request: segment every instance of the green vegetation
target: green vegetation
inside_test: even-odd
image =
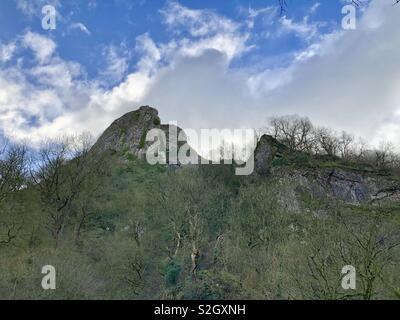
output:
[[[132,118],[133,116],[134,121],[138,121],[140,118],[140,112],[138,111],[136,111],[132,113]]]
[[[49,144],[28,158],[26,149],[17,146],[5,149],[0,162],[0,298],[7,299],[379,299],[400,298],[400,206],[398,201],[380,201],[351,205],[333,198],[326,192],[313,192],[319,185],[304,184],[301,173],[322,171],[326,168],[356,168],[362,165],[332,156],[317,156],[306,152],[282,150],[273,161],[275,169],[271,176],[234,176],[234,167],[229,165],[188,166],[178,169],[161,165],[151,166],[124,148],[119,152],[92,153],[86,140],[73,140]],[[41,288],[42,268],[45,264],[55,266],[57,273],[57,289],[45,291]],[[347,265],[355,266],[357,274],[357,289],[348,291],[341,288],[342,268]],[[368,175],[397,182],[399,176],[392,170],[387,171],[388,176],[379,175],[379,170],[369,170]]]
[[[292,150],[288,150],[283,153],[277,155],[272,161],[272,167],[285,167],[301,169],[305,169],[309,168],[314,169],[322,168],[337,169],[341,169],[366,173],[373,173],[377,175],[389,177],[392,176],[393,170],[389,168],[381,168],[375,167],[370,164],[348,159],[344,159],[336,156],[313,154],[308,152]]]
[[[140,139],[139,148],[142,149],[145,147],[146,141],[146,137],[148,130],[146,129],[145,128],[142,132],[142,134]]]
[[[126,135],[127,131],[126,128],[120,128],[120,135],[119,133],[120,138],[122,138]]]

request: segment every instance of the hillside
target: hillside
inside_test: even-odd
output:
[[[400,298],[400,178],[394,171],[377,169],[362,163],[351,162],[335,157],[322,157],[294,150],[269,135],[262,135],[255,151],[255,172],[249,176],[235,176],[233,165],[180,165],[172,171],[170,165],[150,165],[143,159],[146,150],[145,133],[155,127],[168,132],[168,126],[161,124],[156,108],[142,107],[114,121],[88,152],[59,165],[59,186],[54,190],[46,184],[49,168],[38,183],[28,180],[26,188],[12,192],[1,203],[0,258],[0,298],[7,299],[253,299],[386,299]],[[41,290],[41,267],[52,264],[57,270],[57,290]],[[341,287],[342,267],[353,264],[357,271],[357,289],[350,292]]]

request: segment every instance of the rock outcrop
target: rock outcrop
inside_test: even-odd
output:
[[[168,155],[169,153],[170,128],[173,128],[177,133],[177,137],[181,133],[182,129],[171,125],[162,124],[156,109],[149,106],[141,106],[138,110],[127,113],[112,123],[99,138],[92,148],[92,152],[99,152],[110,151],[113,153],[125,154],[129,153],[134,155],[141,159],[145,159],[146,152],[148,148],[152,143],[146,141],[147,133],[151,130],[156,128],[161,130],[165,133],[166,139],[166,149],[167,163],[169,163]],[[186,141],[179,141],[177,144],[178,148],[183,145]],[[196,152],[191,149],[190,153],[198,157]]]
[[[270,135],[263,135],[258,142],[254,153],[255,169],[255,173],[262,175],[266,175],[270,173],[272,165],[272,161],[276,158],[282,157],[284,152],[288,150],[288,148]]]
[[[371,172],[364,172],[360,170],[335,167],[330,168],[325,166],[318,166],[323,163],[321,159],[313,159],[317,162],[311,167],[303,167],[296,165],[296,160],[310,158],[310,155],[303,152],[291,150],[271,136],[267,135],[263,135],[260,139],[254,152],[255,162],[255,174],[259,177],[279,177],[286,182],[282,186],[281,194],[283,198],[291,199],[289,202],[296,208],[296,203],[302,202],[295,199],[302,192],[307,194],[313,198],[325,198],[342,201],[346,203],[355,205],[377,201],[400,201],[400,186],[396,188],[396,182],[375,175]],[[290,165],[278,166],[273,165],[279,162]]]
[[[116,152],[128,151],[138,156],[146,147],[146,135],[148,131],[154,128],[160,128],[160,120],[157,110],[148,106],[142,106],[137,110],[126,114],[113,122],[104,132],[93,147],[92,150],[99,151],[104,151],[108,150]]]
[[[318,167],[304,168],[290,165],[290,161],[311,155],[291,150],[270,135],[263,135],[258,142],[254,154],[254,175],[262,179],[267,179],[271,175],[283,181],[281,193],[283,198],[289,199],[294,209],[300,201],[296,200],[301,192],[305,192],[313,198],[327,197],[333,200],[338,200],[351,204],[359,204],[377,201],[400,201],[400,186],[396,186],[396,182],[380,179],[372,174],[350,169]],[[123,155],[128,153],[133,154],[140,158],[144,159],[147,149],[151,143],[146,141],[146,135],[152,129],[156,128],[160,129],[165,133],[167,141],[166,151],[168,155],[170,125],[163,125],[158,115],[158,111],[148,106],[142,106],[137,110],[126,114],[112,123],[100,137],[92,149],[93,152],[100,152],[109,151]],[[201,159],[194,150],[189,151],[197,156],[201,164]],[[183,130],[177,126],[176,130],[178,134]],[[178,148],[185,143],[179,141]],[[282,162],[283,166],[275,165]]]

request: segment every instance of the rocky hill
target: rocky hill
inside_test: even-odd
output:
[[[328,162],[322,158],[314,159],[310,155],[292,150],[269,135],[263,135],[258,141],[254,154],[255,166],[254,175],[267,179],[272,176],[280,179],[282,183],[282,198],[290,198],[290,207],[294,210],[301,210],[299,195],[305,193],[316,199],[323,197],[339,200],[351,204],[358,204],[381,201],[400,201],[400,189],[398,180],[390,177],[381,176],[370,170],[344,166],[334,162]],[[149,144],[146,140],[146,135],[149,130],[156,128],[163,130],[169,142],[169,125],[162,124],[156,109],[148,106],[142,106],[138,110],[127,113],[112,123],[100,137],[93,147],[93,151],[97,152],[107,150],[124,156],[128,153],[132,154],[143,160]],[[178,127],[176,132],[180,133],[182,129]]]
[[[188,165],[170,170],[171,165],[151,165],[142,158],[148,147],[145,134],[153,128],[160,128],[168,137],[169,126],[161,124],[157,110],[145,106],[114,121],[98,140],[90,152],[69,161],[61,156],[44,166],[38,179],[0,199],[0,299],[238,299],[391,299],[400,297],[400,217],[399,176],[393,171],[383,171],[335,157],[320,156],[292,150],[269,135],[261,137],[255,149],[255,170],[251,176],[236,176],[234,165]],[[41,290],[40,282],[43,265],[53,265],[57,271],[57,290]],[[357,289],[350,293],[341,287],[342,267],[352,265],[357,271]],[[57,154],[57,149],[49,149]]]
[[[168,154],[170,143],[169,145],[170,125],[162,124],[157,110],[149,106],[141,106],[138,110],[127,113],[112,123],[103,133],[92,148],[92,152],[100,152],[109,151],[122,155],[131,154],[145,161],[145,155],[148,148],[152,142],[146,142],[146,136],[149,131],[153,129],[160,129],[165,133],[166,139],[166,147],[167,163],[169,163]],[[179,136],[182,130],[180,127],[174,128]],[[176,144],[179,146],[183,145],[186,141],[180,141]],[[191,150],[192,154],[198,157],[195,151]]]

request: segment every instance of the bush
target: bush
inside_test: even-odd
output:
[[[284,158],[274,158],[272,162],[272,166],[278,167],[281,166],[288,166],[292,163],[288,160],[290,159]]]
[[[311,155],[307,153],[299,152],[297,152],[293,154],[291,158],[292,162],[295,167],[303,168],[305,167],[306,168],[313,167],[314,165]]]
[[[179,280],[179,278],[181,271],[181,266],[175,262],[173,261],[169,263],[166,268],[165,281],[167,287],[176,286]]]
[[[239,280],[233,275],[229,273],[221,271],[222,272],[214,272],[209,270],[205,270],[198,273],[198,278],[195,280],[189,280],[185,283],[187,284],[183,291],[183,299],[206,300],[220,300],[233,299],[244,295],[242,287]]]

